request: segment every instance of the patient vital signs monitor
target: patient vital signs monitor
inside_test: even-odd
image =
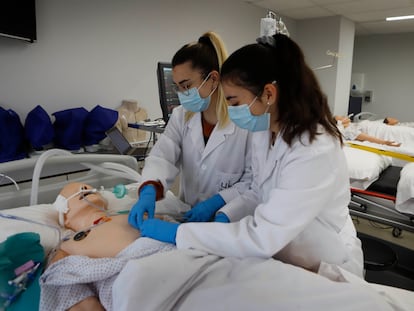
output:
[[[173,91],[172,84],[173,86],[172,71],[172,66],[170,63],[158,62],[157,69],[157,74],[159,90],[159,95],[160,103],[164,121],[167,123],[173,109],[180,104],[177,94]]]

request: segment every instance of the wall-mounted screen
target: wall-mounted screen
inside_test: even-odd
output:
[[[158,62],[157,69],[157,74],[159,91],[159,95],[160,103],[164,121],[167,123],[172,112],[174,108],[180,105],[180,103],[177,95],[174,91],[172,87],[173,83],[172,74],[172,66],[170,63]]]
[[[2,36],[33,42],[37,40],[36,27],[36,17],[35,0],[2,0],[0,3],[0,35]]]

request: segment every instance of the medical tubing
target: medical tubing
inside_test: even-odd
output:
[[[40,175],[41,172],[45,161],[51,156],[58,155],[71,155],[73,154],[68,151],[60,149],[50,149],[45,152],[41,155],[40,156],[36,162],[33,173],[32,180],[32,184],[30,200],[30,205],[35,205],[37,204],[38,196],[38,191]]]
[[[122,171],[128,174],[130,180],[137,182],[141,180],[141,175],[135,170],[134,170],[131,168],[119,163],[107,162],[105,162],[101,165],[106,168],[111,169]]]
[[[45,223],[39,222],[32,220],[19,216],[9,214],[5,214],[1,212],[0,213],[0,217],[2,217],[8,219],[23,221],[30,223],[37,224],[39,225],[48,227],[57,231],[58,235],[58,240],[60,243],[61,239],[61,232],[59,227],[52,225],[50,225]]]
[[[14,179],[7,175],[0,173],[0,176],[2,179],[5,178],[11,181],[15,186],[18,191],[20,190],[20,189],[18,185]]]
[[[116,184],[112,189],[112,193],[113,193],[115,197],[120,199],[124,197],[124,196],[128,194],[128,189],[124,186],[126,185],[120,184]]]
[[[88,163],[82,162],[81,164],[87,167],[108,175],[114,175],[130,180],[137,182],[141,179],[141,175],[136,171],[131,168],[124,165],[118,163],[104,162],[100,166]],[[30,201],[30,205],[36,205],[38,198],[38,188],[41,170],[42,170],[44,163],[50,156],[59,155],[73,155],[68,151],[60,149],[50,149],[43,153],[39,158],[36,163],[33,174],[32,181],[32,185]]]
[[[131,168],[126,166],[122,164],[110,162],[104,162],[99,165],[99,166],[94,164],[83,162],[81,164],[89,168],[105,174],[115,176],[113,175],[120,177],[137,182],[141,181],[141,175],[136,171]]]
[[[98,205],[93,202],[90,201],[85,197],[82,199],[87,202],[90,205],[102,211],[106,214],[107,214],[108,217],[109,213],[104,207]]]

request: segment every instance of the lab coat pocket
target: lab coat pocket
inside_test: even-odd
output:
[[[217,178],[217,185],[216,183],[217,188],[217,192],[218,192],[231,187],[240,180],[241,176],[242,176],[242,172],[238,173],[226,173],[220,172],[216,174]]]

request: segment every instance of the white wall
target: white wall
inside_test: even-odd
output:
[[[123,99],[136,99],[148,112],[149,117],[153,119],[162,116],[159,103],[156,73],[156,65],[158,61],[170,61],[174,53],[185,43],[196,40],[204,32],[210,30],[218,32],[225,42],[230,53],[245,44],[254,42],[260,31],[260,18],[265,16],[266,10],[239,1],[225,0],[196,1],[188,0],[153,0],[149,1],[127,0],[118,1],[110,0],[37,0],[37,42],[32,44],[21,41],[0,37],[0,107],[14,109],[21,117],[23,123],[27,113],[37,105],[41,105],[49,114],[64,109],[82,106],[89,110],[98,104],[110,108],[117,108]]]
[[[304,52],[307,62],[311,68],[316,68],[324,66],[333,65],[332,67],[314,71],[317,77],[323,91],[327,96],[329,105],[334,114],[341,114],[348,110],[349,92],[353,51],[354,27],[354,23],[339,16],[330,17],[313,19],[301,20],[297,22],[297,28],[298,42]],[[339,54],[339,58],[335,59],[331,56],[327,55],[327,51],[333,52]]]
[[[364,89],[373,91],[373,100],[371,103],[363,104],[362,110],[376,113],[379,117],[392,116],[397,118],[401,121],[414,121],[414,33],[405,33],[403,34],[391,34],[381,35],[359,36],[355,39],[354,58],[352,73],[364,73]]]
[[[336,74],[335,97],[335,106],[332,112],[335,115],[347,115],[348,111],[350,90],[350,84],[352,72],[352,67],[354,52],[355,24],[349,20],[341,17],[340,24],[340,30],[339,43],[337,63],[338,69]]]

